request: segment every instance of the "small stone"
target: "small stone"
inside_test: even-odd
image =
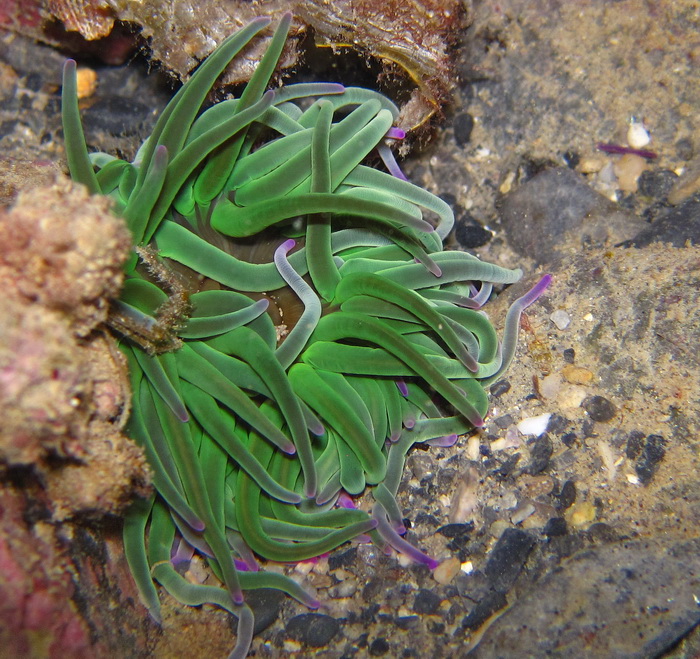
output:
[[[97,81],[98,77],[96,71],[87,67],[78,67],[76,72],[77,82],[77,95],[79,99],[89,98],[95,91],[97,87]]]
[[[511,388],[510,382],[506,380],[500,380],[491,385],[489,391],[493,397],[497,398],[508,392]]]
[[[571,480],[567,480],[562,486],[561,490],[557,497],[556,507],[560,510],[565,510],[569,508],[574,504],[577,495],[575,483]]]
[[[584,400],[581,405],[585,410],[593,421],[600,422],[607,422],[613,419],[616,415],[617,411],[615,405],[603,396],[595,395]]]
[[[572,348],[568,348],[563,351],[563,355],[564,361],[568,363],[569,364],[573,364],[575,361],[575,350]]]
[[[581,385],[589,384],[593,378],[593,373],[587,369],[569,364],[561,370],[562,375],[566,381],[572,384]]]
[[[328,557],[328,565],[330,570],[335,570],[344,567],[349,567],[357,563],[357,547],[352,547],[344,551],[340,552],[336,551]]]
[[[665,439],[662,435],[651,434],[646,437],[641,455],[635,466],[636,473],[643,485],[647,485],[652,479],[657,470],[659,464],[665,455]]]
[[[570,325],[571,321],[571,317],[566,311],[562,310],[556,310],[550,315],[550,319],[555,325],[559,330],[564,330]]]
[[[286,632],[293,639],[311,647],[322,647],[326,645],[337,635],[340,630],[340,622],[331,616],[314,613],[308,613],[295,616],[286,624]]]
[[[627,141],[629,146],[635,149],[641,149],[649,144],[651,140],[649,133],[642,122],[632,121],[629,126],[627,134]]]
[[[464,147],[469,143],[475,122],[473,117],[471,114],[464,112],[456,115],[453,122],[454,129],[455,141],[459,147]]]
[[[517,485],[526,496],[533,499],[547,495],[552,492],[554,485],[553,479],[547,475],[538,475],[534,476],[524,472],[517,480]]]
[[[535,543],[533,536],[526,532],[519,529],[507,528],[500,537],[489,556],[484,571],[494,590],[501,593],[506,593],[516,581]]]
[[[547,468],[550,459],[553,452],[553,444],[546,434],[537,439],[530,450],[531,454],[531,459],[529,465],[525,468],[525,472],[531,475],[535,475],[540,473]]]
[[[460,573],[461,567],[461,563],[459,559],[455,557],[451,557],[442,562],[438,567],[433,570],[433,577],[438,584],[445,585],[451,583],[456,576]]]
[[[638,182],[639,193],[645,196],[661,200],[665,200],[678,179],[678,176],[672,170],[658,170],[652,171],[646,170],[640,176]]]
[[[579,162],[576,170],[584,174],[593,174],[600,171],[606,163],[605,159],[598,157],[583,157]]]
[[[426,589],[420,589],[416,595],[413,606],[413,611],[417,614],[434,614],[438,609],[443,599],[433,591]]]
[[[563,387],[557,399],[558,403],[562,409],[574,409],[580,407],[582,403],[586,398],[588,394],[586,389],[578,385],[571,385]]]
[[[455,237],[460,246],[466,249],[474,249],[485,245],[493,238],[493,233],[483,226],[469,213],[466,213],[458,218],[455,224]]]
[[[473,630],[477,629],[497,611],[498,611],[507,605],[507,597],[502,593],[492,591],[485,596],[476,606],[462,621],[462,628],[469,630]]]
[[[468,537],[473,531],[475,527],[474,522],[469,522],[467,523],[451,523],[444,525],[437,529],[437,533],[439,533],[445,537],[452,539],[464,537]]]
[[[515,511],[511,514],[510,519],[513,524],[516,525],[520,524],[529,517],[535,512],[535,506],[530,502],[524,502],[517,507]]]
[[[568,531],[566,520],[561,517],[553,517],[555,518],[550,518],[543,529],[544,536],[555,537],[566,535]]]
[[[558,395],[561,385],[561,376],[557,373],[551,373],[542,379],[539,384],[539,391],[542,396],[547,399],[554,399]]]
[[[369,652],[370,656],[382,656],[389,652],[390,648],[389,644],[385,638],[377,638],[369,645]]]
[[[619,189],[624,192],[636,193],[638,189],[638,179],[647,166],[646,160],[642,157],[638,155],[629,153],[624,155],[614,164],[614,171],[617,178]]]
[[[551,413],[545,413],[537,416],[525,418],[517,424],[518,431],[524,435],[531,435],[540,436],[546,431],[547,425],[551,416]]]
[[[596,519],[596,508],[589,502],[582,502],[573,506],[567,513],[567,519],[572,526],[576,528],[583,528],[588,526]]]

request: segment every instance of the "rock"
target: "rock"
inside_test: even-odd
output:
[[[520,573],[530,552],[536,543],[532,535],[519,529],[507,528],[500,537],[490,554],[484,571],[494,590],[501,593],[507,593]]]
[[[413,606],[413,611],[417,614],[432,614],[436,613],[440,605],[442,598],[433,591],[426,589],[420,589],[416,595]]]
[[[582,406],[586,411],[592,420],[598,422],[609,422],[614,418],[617,412],[614,404],[603,396],[596,395],[588,398],[582,402]]]
[[[518,253],[535,259],[537,264],[548,264],[556,258],[559,246],[565,241],[566,234],[585,235],[595,243],[620,242],[634,236],[641,226],[641,222],[623,212],[613,203],[589,187],[579,175],[566,168],[553,168],[541,172],[505,198],[500,214],[502,223],[513,247]]]
[[[314,613],[308,613],[295,616],[286,624],[286,632],[292,638],[310,647],[322,647],[329,643],[340,631],[340,622],[331,616]]]
[[[475,649],[467,655],[472,659],[488,659],[506,656],[568,657],[583,656],[593,659],[615,657],[635,659],[659,655],[672,646],[700,621],[696,597],[700,584],[700,539],[682,540],[672,538],[638,540],[590,548],[577,553],[537,583],[490,626]],[[659,593],[674,593],[661,600]]]
[[[700,244],[700,193],[687,199],[675,207],[670,209],[660,216],[649,226],[640,231],[634,238],[623,242],[622,246],[644,247],[655,242],[669,243],[676,247],[682,247],[688,243],[695,245]]]

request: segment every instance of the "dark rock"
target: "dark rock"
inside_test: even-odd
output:
[[[566,520],[561,517],[553,517],[555,518],[550,518],[543,528],[543,533],[550,538],[560,536],[566,535],[568,531]]]
[[[390,648],[389,644],[385,638],[377,638],[369,645],[369,652],[370,656],[382,656],[389,652]]]
[[[455,139],[456,142],[459,147],[464,147],[469,143],[474,124],[474,119],[471,114],[464,112],[456,115],[453,123]]]
[[[336,551],[331,554],[328,559],[329,569],[332,570],[336,570],[340,568],[352,566],[357,564],[357,547],[352,547],[344,551]]]
[[[470,522],[466,523],[451,523],[444,525],[437,529],[437,532],[447,538],[454,539],[469,536],[475,527],[474,522]]]
[[[420,621],[420,617],[416,615],[412,615],[408,616],[400,616],[395,619],[395,625],[399,628],[403,630],[413,629],[413,628],[417,627]]]
[[[538,264],[550,263],[558,256],[557,248],[564,240],[564,235],[571,232],[584,233],[591,244],[603,244],[608,240],[614,243],[633,237],[641,227],[641,221],[623,212],[609,200],[589,187],[582,177],[567,168],[552,168],[541,172],[505,198],[500,213],[503,226],[514,249],[519,253],[535,259]]]
[[[103,96],[81,114],[88,142],[102,133],[124,136],[136,134],[152,112],[150,107],[136,100],[117,96]]]
[[[418,614],[434,614],[439,607],[442,600],[442,598],[431,590],[425,589],[420,589],[416,595],[413,606],[413,611]]]
[[[592,419],[588,418],[583,421],[581,428],[583,436],[587,438],[597,437],[597,434],[595,430],[595,423]]]
[[[627,440],[625,453],[627,457],[632,460],[636,459],[641,454],[644,444],[644,433],[637,430],[630,432]]]
[[[570,422],[567,418],[561,415],[557,414],[552,414],[547,425],[546,430],[547,433],[560,434],[569,426]]]
[[[491,592],[475,606],[473,610],[462,620],[462,629],[472,630],[476,630],[497,611],[503,608],[507,605],[507,600],[504,594],[497,592]]]
[[[440,635],[444,634],[445,630],[445,623],[440,623],[433,621],[429,621],[428,626],[428,631],[433,634]]]
[[[423,524],[434,527],[438,527],[440,522],[436,516],[430,514],[423,511],[421,511],[416,514],[415,520],[415,524],[419,525]]]
[[[497,427],[501,429],[505,429],[514,424],[514,420],[512,415],[508,414],[499,417],[493,420],[493,422]]]
[[[521,457],[519,453],[515,453],[514,455],[508,456],[506,460],[500,464],[500,466],[494,471],[494,475],[502,479],[506,478],[513,473]]]
[[[685,137],[678,140],[675,144],[675,151],[677,156],[680,160],[689,161],[693,159],[695,153],[693,143],[690,138]]]
[[[293,639],[312,647],[322,647],[328,644],[340,631],[340,622],[331,616],[314,613],[306,613],[294,617],[286,624],[286,632]]]
[[[550,459],[553,452],[553,444],[546,433],[534,440],[534,446],[530,447],[531,459],[524,471],[531,475],[539,474],[547,468]]]
[[[643,195],[657,199],[666,199],[669,193],[678,179],[677,174],[670,170],[645,170],[640,176],[638,180],[638,192]]]
[[[635,470],[642,484],[647,485],[652,479],[658,468],[659,464],[665,455],[665,447],[666,441],[662,435],[650,434],[645,439],[641,453],[635,465]]]
[[[574,151],[567,151],[561,156],[567,165],[570,169],[575,169],[580,161],[580,154]]]
[[[666,213],[657,218],[652,225],[642,230],[632,239],[622,242],[621,245],[627,247],[643,247],[655,242],[671,243],[674,247],[683,247],[688,241],[694,245],[700,244],[700,195],[696,194],[677,206],[669,209]]]
[[[490,393],[493,397],[497,398],[506,393],[510,390],[511,386],[509,381],[505,380],[500,380],[491,385],[489,389]]]
[[[563,355],[564,361],[572,365],[575,361],[575,350],[572,348],[568,348],[563,351]]]
[[[597,422],[607,422],[611,420],[615,417],[617,411],[615,405],[603,396],[596,395],[586,398],[583,402],[581,406],[585,409],[591,419]]]
[[[535,538],[528,533],[519,529],[508,528],[502,534],[490,554],[484,571],[492,586],[497,592],[506,593],[511,588],[521,571],[530,552],[535,544]]]
[[[557,496],[557,504],[556,506],[558,510],[566,510],[576,501],[576,486],[572,480],[567,480],[562,486],[560,493]]]
[[[278,590],[269,588],[251,590],[246,592],[246,603],[252,608],[255,618],[254,635],[261,633],[276,621],[279,616],[282,605],[285,599],[285,594]]]
[[[577,436],[576,433],[570,432],[564,434],[561,438],[562,442],[568,447],[573,446],[577,440]]]
[[[474,249],[487,244],[493,236],[493,233],[484,227],[467,212],[455,221],[455,237],[460,246],[465,249]]]
[[[478,645],[469,655],[470,659],[495,659],[499,657],[621,657],[636,658],[662,656],[700,622],[697,600],[700,569],[700,539],[663,538],[621,542],[596,546],[580,551],[537,582],[537,586],[522,596],[487,629]]]

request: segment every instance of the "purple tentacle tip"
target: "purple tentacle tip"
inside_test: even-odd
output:
[[[407,397],[409,393],[408,390],[406,383],[403,380],[399,379],[395,381],[395,383],[400,392],[403,397]]]
[[[385,137],[387,138],[400,140],[404,139],[406,135],[405,131],[399,128],[395,127],[391,127],[387,132]]]

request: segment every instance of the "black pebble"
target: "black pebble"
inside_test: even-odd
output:
[[[414,628],[418,625],[420,620],[419,616],[415,615],[408,616],[400,616],[396,618],[394,622],[397,627],[403,630],[406,630]]]
[[[592,420],[598,422],[606,422],[612,420],[616,414],[616,408],[612,402],[601,396],[596,395],[587,398],[583,401],[582,406],[586,411]]]
[[[369,648],[369,652],[370,656],[382,656],[386,654],[390,649],[389,644],[385,638],[377,638],[370,644]]]
[[[576,501],[576,487],[573,481],[567,480],[562,486],[561,490],[557,497],[557,502],[556,506],[558,510],[566,510]]]
[[[687,241],[694,245],[700,244],[700,194],[696,194],[679,205],[668,209],[666,213],[657,217],[649,227],[644,229],[632,239],[620,244],[625,247],[644,247],[654,242],[670,243],[675,247],[683,247]]]
[[[511,389],[511,384],[506,380],[500,380],[491,385],[489,390],[492,396],[497,398],[506,393]]]
[[[431,590],[425,589],[420,589],[416,595],[413,606],[413,611],[418,614],[434,614],[440,605],[442,598]]]
[[[626,444],[626,457],[632,460],[636,459],[641,453],[644,443],[644,438],[645,436],[643,432],[635,430],[630,432]]]
[[[543,534],[551,538],[554,537],[562,536],[567,534],[567,524],[564,518],[560,517],[553,517],[555,518],[550,518],[543,528]]]
[[[580,154],[574,151],[569,150],[562,154],[562,158],[570,169],[575,169],[580,161]]]
[[[501,429],[506,429],[510,426],[514,424],[514,420],[512,415],[508,414],[497,418],[493,421],[496,426]]]
[[[562,442],[569,448],[573,446],[577,440],[577,436],[574,432],[570,432],[564,434],[561,438]]]
[[[563,351],[563,355],[564,361],[572,365],[575,361],[575,350],[572,348],[568,348]]]
[[[470,630],[478,629],[487,619],[497,611],[501,609],[507,605],[507,600],[504,594],[497,592],[491,592],[483,598],[469,614],[462,620],[462,628]]]
[[[322,647],[328,644],[340,630],[340,623],[333,617],[326,615],[314,613],[308,613],[296,616],[289,621],[286,626],[286,632],[293,639],[312,647]]]
[[[535,543],[535,539],[528,533],[522,530],[514,528],[508,528],[502,534],[490,554],[484,571],[494,590],[501,593],[506,593],[515,582],[523,567],[527,558]]]
[[[657,199],[666,199],[669,193],[678,179],[678,175],[674,172],[670,170],[658,170],[652,171],[648,170],[641,173],[638,182],[638,192],[645,196]]]
[[[344,567],[348,567],[357,564],[357,547],[353,547],[342,552],[335,552],[329,556],[328,562],[330,570],[335,570]]]
[[[492,232],[485,228],[475,219],[469,213],[465,213],[455,221],[455,237],[460,246],[466,249],[474,249],[482,246],[488,243],[493,236]]]
[[[642,452],[635,466],[635,470],[641,482],[645,485],[649,483],[658,469],[659,464],[665,455],[665,447],[666,440],[660,435],[651,434],[646,437]]]
[[[250,606],[253,611],[255,618],[254,634],[257,635],[269,627],[278,618],[282,605],[286,598],[282,592],[275,589],[268,588],[251,590],[246,592],[246,603]]]
[[[474,125],[474,119],[471,114],[464,112],[466,113],[460,113],[455,116],[453,124],[454,129],[455,141],[459,147],[464,147],[469,143]]]
[[[469,522],[467,523],[451,523],[444,525],[437,529],[437,532],[447,538],[454,539],[454,538],[468,536],[475,528],[474,522]]]
[[[553,452],[553,444],[546,433],[536,439],[533,447],[531,447],[531,458],[530,462],[525,469],[525,472],[531,475],[539,474],[547,468],[550,459]]]

